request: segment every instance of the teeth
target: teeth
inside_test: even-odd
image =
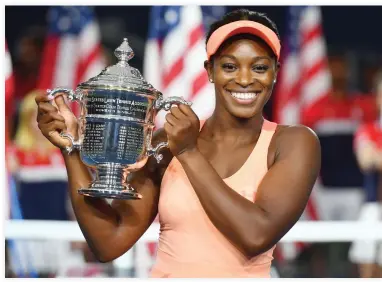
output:
[[[231,92],[231,95],[236,98],[238,99],[247,100],[253,99],[258,95],[255,93],[245,93],[235,92]]]

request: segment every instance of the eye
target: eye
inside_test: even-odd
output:
[[[269,68],[269,66],[267,65],[255,65],[253,68],[254,71],[259,73],[263,73],[267,71]]]
[[[229,63],[224,63],[223,65],[222,63],[222,68],[226,71],[231,72],[235,71],[237,68],[235,64]]]

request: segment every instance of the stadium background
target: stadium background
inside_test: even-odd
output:
[[[41,168],[40,160],[32,161],[29,166],[36,165],[36,179],[29,183],[30,179],[23,179],[19,172],[23,165],[28,166],[24,153],[18,152],[14,145],[18,129],[22,120],[22,106],[26,95],[43,85],[41,76],[49,38],[49,31],[55,23],[48,21],[48,12],[55,8],[48,6],[7,6],[5,10],[5,36],[12,64],[12,75],[14,83],[14,91],[7,95],[6,106],[6,119],[9,131],[7,158],[9,163],[10,191],[15,188],[24,219],[56,219],[44,216],[50,211],[47,202],[51,202],[65,210],[68,214],[56,214],[57,219],[64,220],[73,219],[65,197],[65,178],[62,174],[62,169],[54,170],[58,174],[57,179],[44,179],[49,170]],[[359,96],[372,101],[372,80],[382,65],[382,37],[375,31],[378,25],[378,19],[382,14],[382,7],[330,7],[315,7],[322,16],[318,24],[321,29],[320,37],[324,40],[325,52],[321,55],[324,60],[339,62],[349,71],[346,77],[346,92],[349,97]],[[121,42],[122,37],[127,37],[135,53],[135,57],[130,64],[142,71],[149,82],[155,80],[144,65],[156,65],[147,54],[149,43],[150,18],[151,6],[99,6],[82,8],[93,14],[91,21],[96,22],[100,32],[98,44],[103,47],[97,56],[104,59],[105,66],[115,62],[113,51]],[[350,203],[344,209],[328,214],[323,205],[332,200],[332,206],[342,199],[340,195],[335,200],[321,197],[321,203],[316,203],[314,212],[307,212],[304,218],[312,220],[355,220],[362,201],[361,173],[357,170],[352,149],[353,131],[345,130],[343,136],[331,135],[326,133],[320,136],[323,146],[323,154],[329,156],[336,155],[335,159],[327,158],[336,169],[324,176],[321,189],[351,194]],[[7,241],[9,262],[8,276],[97,276],[137,276],[137,265],[130,265],[122,272],[117,271],[113,264],[101,265],[95,262],[85,245],[71,242],[71,251],[64,251],[60,256],[58,247],[50,256],[59,257],[48,267],[41,267],[45,254],[37,254],[22,247],[12,247],[18,242]],[[348,260],[349,242],[342,243],[323,243],[304,245],[299,244],[293,254],[281,248],[276,257],[275,268],[281,277],[358,277],[357,267]],[[266,13],[277,24],[284,46],[294,38],[289,27],[299,17],[293,17],[293,8],[280,6],[271,7],[263,6],[241,7]],[[223,13],[238,8],[238,6],[205,6],[200,9],[202,23],[205,28]],[[155,243],[149,242],[143,246],[144,252],[138,255],[142,265],[150,266],[155,249]],[[274,95],[266,109],[266,116],[272,119],[276,119],[275,106],[278,96]],[[31,256],[31,261],[23,262],[22,271],[11,260],[19,248],[20,257]],[[67,266],[63,271],[60,262],[65,259],[65,254],[77,258],[77,267]],[[54,242],[39,243],[34,246],[31,242],[30,247],[50,249]],[[50,190],[53,181],[59,187],[56,192],[50,192],[44,198],[38,196]],[[332,145],[340,139],[343,145],[341,153],[335,150],[339,148]],[[44,186],[38,181],[50,183],[46,190],[36,190]],[[10,196],[9,207],[15,209],[15,203]],[[58,162],[47,165],[62,167],[62,163]],[[10,217],[15,218],[15,212],[11,212]],[[341,126],[335,129],[342,133]],[[350,121],[354,116],[346,116]],[[35,205],[40,200],[41,206]],[[201,110],[201,114],[208,114]],[[168,92],[175,91],[169,88]],[[70,56],[65,60],[71,60]],[[14,160],[20,160],[14,164]]]

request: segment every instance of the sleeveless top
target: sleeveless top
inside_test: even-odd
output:
[[[160,234],[156,261],[151,272],[151,277],[200,277],[204,278],[225,277],[270,277],[270,271],[273,251],[274,247],[264,253],[252,258],[245,257],[212,223],[205,212],[182,166],[177,159],[173,158],[164,174],[160,190],[159,208]],[[223,179],[225,183],[241,195],[251,201],[255,201],[257,188],[267,171],[267,161],[268,147],[278,124],[264,120],[261,132],[256,145],[242,167],[230,177]]]

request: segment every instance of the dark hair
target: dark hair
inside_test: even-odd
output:
[[[280,37],[276,25],[265,13],[262,13],[245,9],[237,9],[226,14],[219,20],[215,22],[211,25],[209,30],[206,36],[206,44],[214,31],[215,31],[222,26],[228,24],[232,22],[243,20],[248,20],[256,22],[262,24],[270,29],[275,32],[280,41]]]

